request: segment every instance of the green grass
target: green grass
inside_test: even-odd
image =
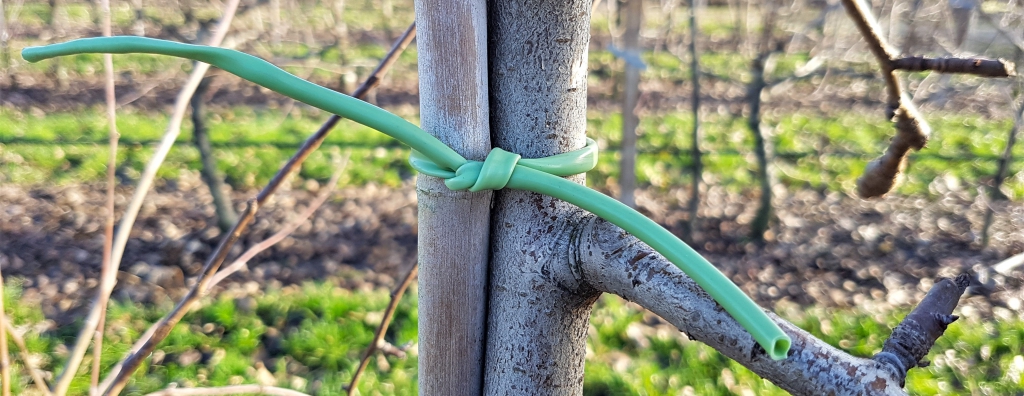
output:
[[[849,114],[828,118],[815,114],[800,113],[767,118],[766,123],[775,126],[771,139],[776,151],[775,163],[780,182],[794,189],[808,188],[851,192],[866,163],[883,152],[894,129],[881,119]],[[8,110],[0,114],[0,180],[22,184],[87,182],[103,180],[106,157],[104,116],[99,109],[89,109],[75,114],[59,113],[40,116]],[[287,119],[271,112],[237,107],[210,115],[209,127],[219,166],[230,184],[247,189],[263,185],[325,117],[321,112],[295,110]],[[935,131],[928,147],[911,155],[905,181],[899,186],[898,194],[935,195],[932,182],[941,175],[971,186],[986,182],[993,176],[1011,124],[1009,120],[990,120],[979,117],[945,116],[930,119]],[[689,184],[689,133],[693,123],[687,111],[645,114],[641,118],[637,168],[639,182],[660,188]],[[742,118],[716,114],[705,118],[702,123],[705,181],[739,191],[755,187],[752,138]],[[414,174],[405,160],[409,150],[384,134],[350,122],[343,122],[324,145],[353,151],[349,172],[350,184],[376,182],[395,187]],[[125,174],[135,176],[141,172],[166,124],[166,116],[124,110],[117,119],[123,142],[118,157]],[[618,149],[621,133],[621,117],[617,114],[590,112],[587,131],[603,148],[597,168],[588,174],[590,185],[601,187],[618,179]],[[190,126],[187,122],[159,176],[174,179],[183,170],[199,169],[198,153],[191,143]],[[310,157],[300,176],[324,181],[331,175],[330,158],[321,150]],[[1016,198],[1024,195],[1024,179],[1011,177],[1006,186]],[[1013,154],[1018,158],[1024,155],[1024,146],[1018,144]],[[1011,167],[1010,176],[1022,171],[1019,162]],[[405,115],[415,122],[415,114]]]
[[[174,382],[180,386],[202,387],[255,382],[260,363],[279,385],[322,395],[341,394],[372,335],[388,299],[387,290],[353,291],[324,284],[310,284],[267,290],[245,303],[246,297],[217,296],[186,316],[157,349],[158,362],[148,363],[136,372],[126,394],[141,394],[161,389]],[[677,329],[617,297],[605,295],[594,308],[589,335],[584,387],[586,395],[617,395],[624,394],[673,395],[688,389],[699,395],[731,395],[749,390],[758,395],[785,395],[783,391],[705,345],[687,339]],[[1016,394],[1024,391],[1024,364],[1019,354],[1024,345],[1024,321],[1004,309],[998,321],[965,317],[951,326],[928,357],[934,363],[927,368],[913,370],[906,383],[910,394]],[[872,356],[906,312],[861,311],[848,309],[802,308],[794,305],[777,309],[782,316],[832,345],[858,356]],[[108,368],[120,359],[134,340],[167,309],[117,300],[110,308],[102,366]],[[360,385],[361,394],[416,394],[416,353],[402,359],[390,356],[373,359]],[[41,334],[31,329],[25,336],[29,349],[41,357],[43,371],[59,370],[64,359],[56,346],[71,343],[78,330],[77,325],[48,330]],[[385,339],[397,346],[415,342],[418,317],[415,291],[404,297]],[[8,280],[5,294],[8,315],[16,326],[30,326],[45,321],[36,304],[20,299],[18,280]],[[32,386],[19,360],[15,357],[13,389],[16,395]],[[71,395],[87,394],[88,380],[83,371],[73,384]],[[200,358],[188,363],[189,355]]]

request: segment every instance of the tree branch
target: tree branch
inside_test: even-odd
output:
[[[230,264],[216,273],[203,291],[204,294],[209,293],[212,288],[229,276],[243,269],[252,258],[281,241],[306,221],[317,209],[321,207],[332,194],[340,178],[348,164],[349,154],[346,154],[339,164],[335,166],[336,169],[330,180],[318,195],[303,212],[289,222],[272,236],[253,246]]]
[[[124,388],[133,373],[149,356],[153,349],[161,342],[188,311],[190,307],[204,295],[231,248],[251,222],[260,206],[264,205],[286,179],[298,169],[308,156],[320,146],[341,117],[334,115],[304,142],[303,146],[283,165],[255,199],[251,199],[248,206],[230,232],[226,235],[205,265],[196,283],[174,309],[148,330],[132,347],[125,358],[110,371],[100,388],[105,389],[104,395],[116,395]],[[378,67],[356,92],[355,97],[362,98],[370,88],[377,85],[380,77],[388,70],[411,39],[416,29],[413,24],[380,63]],[[197,62],[198,67],[206,64]]]
[[[113,265],[111,261],[114,236],[115,212],[115,179],[119,133],[116,126],[116,110],[117,106],[112,58],[112,54],[103,54],[105,82],[104,86],[108,127],[109,140],[108,145],[106,207],[100,279],[108,279],[112,278]],[[106,313],[110,294],[102,293],[96,303],[100,310],[93,341],[93,356],[92,369],[90,375],[90,395],[98,394],[98,385],[101,367],[101,359]],[[101,25],[102,35],[108,37],[112,35],[110,4],[109,0],[101,0],[100,4],[102,21]]]
[[[884,155],[868,164],[863,175],[858,181],[858,194],[863,198],[870,198],[883,195],[892,189],[910,149],[920,150],[926,143],[931,132],[930,128],[906,94],[894,72],[893,60],[897,55],[881,35],[881,29],[864,0],[842,0],[842,3],[880,65],[882,75],[886,82],[888,96],[886,113],[888,118],[895,122],[897,131]]]
[[[3,282],[2,276],[0,276],[0,381],[2,381],[0,395],[5,396],[10,396],[11,392],[10,379],[11,379],[10,370],[10,360],[7,339],[7,333],[1,330],[6,327],[7,320],[4,307]]]
[[[49,389],[44,378],[39,374],[39,370],[33,365],[30,358],[30,354],[24,340],[16,331],[8,319],[4,324],[7,333],[18,348],[20,357],[26,370],[32,378],[35,385],[40,394],[46,396],[51,396],[52,394]]]
[[[1016,75],[1015,70],[1015,65],[1011,62],[1000,59],[968,58],[945,57],[941,58],[931,58],[920,56],[912,56],[892,60],[892,66],[894,70],[917,71],[932,71],[943,73],[970,74],[985,77],[1007,77]]]
[[[751,370],[758,375],[796,395],[819,395],[823,389],[837,390],[839,394],[862,395],[905,395],[901,376],[886,362],[855,357],[830,345],[773,314],[768,314],[793,340],[787,359],[773,362],[749,334],[702,289],[680,270],[648,246],[619,228],[594,216],[581,224],[569,238],[577,243],[572,252],[574,271],[587,283],[600,291],[616,294],[641,305],[676,326],[689,337],[707,344]],[[938,313],[939,324],[947,318],[960,295],[948,291],[945,283],[939,282],[942,297],[927,300],[906,319],[906,323],[925,323],[926,335],[910,324],[901,332],[917,338],[927,338],[929,342],[904,343],[907,336],[899,336],[893,343],[913,352],[913,362],[917,363],[941,332],[934,330],[941,327],[920,318]]]
[[[893,331],[889,339],[885,341],[882,351],[875,356],[874,360],[887,364],[900,381],[900,387],[904,386],[907,373],[911,368],[928,366],[923,360],[937,339],[942,336],[948,325],[959,318],[951,313],[956,307],[960,298],[970,284],[970,276],[962,273],[955,280],[943,279],[936,283],[918,305]]]
[[[109,298],[116,283],[116,275],[130,232],[158,170],[172,147],[180,131],[181,123],[187,105],[199,82],[210,66],[204,63],[198,63],[177,98],[172,116],[159,146],[153,156],[147,164],[130,203],[121,219],[120,227],[114,239],[110,258],[111,268],[100,280],[96,299],[85,321],[63,371],[54,385],[53,392],[59,396],[66,394],[90,344],[106,307],[104,301]],[[218,47],[225,37],[240,0],[229,0],[225,5],[224,13],[216,32],[209,44]]]
[[[375,332],[373,339],[367,348],[347,388],[347,395],[351,396],[357,393],[356,388],[361,375],[367,366],[370,358],[381,343],[399,303],[407,288],[410,286],[418,271],[418,265],[414,265],[407,274],[400,284],[392,291],[390,301],[384,312],[382,321]]]

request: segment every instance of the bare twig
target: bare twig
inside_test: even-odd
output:
[[[945,57],[941,58],[929,58],[921,56],[913,56],[893,60],[892,65],[895,70],[918,71],[932,71],[943,73],[971,74],[986,77],[1007,77],[1015,75],[1015,65],[1011,62],[1000,59],[966,58]]]
[[[392,291],[390,302],[385,310],[381,324],[378,327],[371,343],[367,348],[357,368],[347,389],[347,395],[351,396],[355,394],[359,379],[367,366],[370,358],[377,349],[379,344],[383,342],[383,338],[388,328],[399,303],[407,288],[410,286],[418,271],[418,265],[414,265],[407,274],[401,283]]]
[[[33,365],[30,354],[23,338],[17,332],[10,321],[4,321],[4,327],[8,335],[18,348],[22,363],[32,378],[34,383],[41,395],[48,396],[52,395],[43,377],[39,374],[39,370]]]
[[[188,311],[190,307],[204,295],[214,275],[220,268],[231,248],[251,222],[259,206],[265,204],[287,178],[297,170],[308,156],[318,148],[341,117],[334,115],[305,141],[303,145],[275,175],[259,194],[252,200],[231,231],[221,242],[203,268],[196,283],[174,309],[153,325],[147,333],[135,343],[124,359],[112,369],[100,387],[105,389],[104,395],[116,395],[123,389],[132,374],[142,363]],[[379,84],[381,77],[394,63],[401,52],[411,41],[415,33],[415,25],[411,25],[395,44],[376,69],[356,91],[353,96],[362,99],[371,88]]]
[[[244,394],[250,394],[280,396],[310,396],[304,393],[290,389],[270,386],[256,385],[236,385],[230,386],[207,388],[171,388],[147,394],[146,396],[214,396]]]
[[[943,73],[967,73],[990,77],[1005,77],[1013,74],[1013,64],[999,60],[945,58],[941,59],[932,59],[921,57],[911,57],[899,58],[897,53],[884,39],[877,21],[871,13],[870,8],[863,0],[842,0],[842,3],[880,65],[882,75],[886,82],[887,90],[887,117],[894,122],[897,132],[883,156],[869,163],[857,183],[858,193],[862,198],[871,198],[883,195],[891,190],[895,185],[897,176],[905,165],[906,157],[910,150],[920,150],[925,146],[932,131],[904,91],[902,86],[895,74],[895,70],[901,69],[914,71],[931,70]]]
[[[111,278],[112,265],[111,261],[114,233],[115,213],[115,175],[119,134],[116,125],[116,109],[117,105],[115,91],[112,54],[103,54],[103,58],[105,77],[105,94],[109,133],[109,143],[107,167],[107,189],[106,216],[101,267],[101,280]],[[99,308],[99,315],[94,336],[93,347],[93,359],[90,380],[90,395],[98,394],[98,386],[100,374],[102,349],[106,314],[109,298],[109,294],[102,294],[96,304]],[[107,37],[112,36],[110,8],[109,0],[101,0],[102,19],[101,28],[103,36]]]
[[[885,364],[900,381],[902,387],[909,369],[928,366],[923,360],[937,339],[942,336],[948,325],[959,318],[951,313],[956,307],[960,298],[970,283],[970,276],[962,273],[955,280],[943,279],[936,283],[913,311],[894,329],[892,334],[885,342],[881,352],[874,356],[874,360]]]
[[[180,131],[183,117],[190,99],[210,65],[199,62],[193,70],[188,81],[177,97],[172,117],[159,146],[147,165],[126,210],[114,239],[110,261],[112,269],[101,279],[96,301],[84,323],[68,361],[53,390],[56,395],[63,396],[67,391],[91,342],[106,305],[100,305],[112,293],[116,280],[116,275],[130,232],[144,200],[155,179],[156,173],[172,147]],[[230,0],[225,3],[225,9],[216,31],[209,44],[218,47],[226,35],[240,0]]]
[[[149,356],[156,347],[170,332],[196,301],[202,297],[201,291],[205,289],[213,274],[218,270],[233,246],[245,231],[254,218],[259,209],[260,201],[256,199],[251,199],[242,215],[232,229],[222,240],[205,265],[196,284],[172,310],[153,326],[154,330],[150,338],[142,340],[141,344],[137,342],[138,348],[133,347],[129,354],[121,363],[119,371],[114,371],[107,377],[112,379],[109,386],[105,388],[104,395],[117,395],[123,389],[131,375]]]
[[[893,60],[898,56],[881,35],[881,29],[869,8],[862,0],[842,0],[842,3],[880,65],[881,71],[887,87],[887,117],[895,121],[897,132],[885,154],[868,165],[863,175],[858,181],[858,192],[861,197],[868,198],[880,196],[891,190],[910,149],[918,150],[924,147],[930,134],[930,128],[919,114],[916,108],[905,94],[901,85],[894,72]]]
[[[1000,274],[1004,275],[1008,275],[1016,268],[1024,265],[1024,253],[1019,253],[996,264],[992,267],[994,271]]]
[[[300,214],[276,233],[265,240],[253,246],[230,264],[216,273],[203,293],[208,293],[216,285],[229,276],[246,267],[247,263],[258,254],[275,245],[289,235],[302,224],[317,210],[323,205],[332,194],[348,163],[350,154],[346,154],[340,162],[330,180],[317,197],[309,205],[304,212]]]
[[[10,379],[11,381],[10,368],[10,362],[7,339],[5,331],[0,331],[0,381],[2,381],[2,391],[0,391],[3,396],[10,396],[11,392]],[[3,284],[3,278],[0,274],[0,329],[4,328],[7,321],[4,307]]]

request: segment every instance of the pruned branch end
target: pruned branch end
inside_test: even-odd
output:
[[[884,363],[899,379],[902,387],[908,371],[913,368],[928,366],[923,360],[936,341],[958,317],[952,314],[958,303],[960,298],[970,284],[971,276],[967,274],[962,274],[954,279],[943,279],[936,283],[918,305],[894,330],[890,338],[885,341],[882,351],[874,357],[877,362]]]

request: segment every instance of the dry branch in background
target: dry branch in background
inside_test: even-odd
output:
[[[25,368],[29,373],[39,393],[44,396],[51,396],[52,394],[47,386],[44,378],[39,374],[39,370],[33,365],[30,354],[23,338],[17,332],[10,321],[4,321],[4,327],[11,340],[15,343],[19,350],[19,355]]]
[[[955,58],[951,57],[931,58],[920,56],[914,56],[896,59],[891,62],[894,70],[917,71],[932,71],[943,73],[970,74],[985,77],[1007,77],[1015,75],[1014,64],[1004,60],[996,60],[981,58]]]
[[[305,210],[276,233],[270,237],[253,246],[229,265],[217,272],[204,290],[203,294],[209,293],[212,288],[229,276],[245,268],[248,262],[258,254],[273,246],[288,236],[301,225],[318,209],[323,205],[332,194],[349,161],[350,154],[346,154],[335,166],[336,169],[330,180],[314,200]]]
[[[862,0],[842,0],[842,4],[862,35],[879,64],[887,86],[887,101],[886,116],[894,122],[897,132],[883,156],[869,163],[857,183],[858,193],[862,198],[871,198],[883,195],[891,190],[895,185],[897,176],[905,165],[906,157],[910,150],[919,150],[925,146],[931,133],[931,129],[906,94],[895,73],[897,69],[916,70],[931,70],[944,73],[968,73],[986,76],[1005,76],[1000,74],[1010,75],[1014,66],[1010,63],[1000,60],[962,59],[957,58],[929,59],[921,57],[899,58],[896,51],[890,46],[882,36],[882,31],[869,6]]]
[[[378,348],[378,345],[382,343],[384,335],[388,328],[399,303],[407,288],[410,286],[418,271],[418,265],[414,264],[400,284],[392,291],[389,303],[384,312],[382,321],[376,330],[370,345],[367,348],[347,388],[347,395],[351,396],[355,394],[360,377],[367,366],[370,358]]]
[[[260,208],[260,201],[256,199],[250,199],[245,210],[230,232],[224,237],[203,268],[198,281],[172,311],[167,314],[151,328],[150,337],[140,339],[132,348],[126,358],[111,370],[101,387],[105,389],[104,395],[118,395],[127,383],[133,373],[150,355],[159,343],[163,341],[177,323],[187,314],[193,303],[197,302],[203,295],[200,291],[205,289],[211,278],[226,258],[234,244],[246,230]],[[272,195],[273,191],[263,200]]]
[[[140,178],[134,194],[121,220],[120,226],[114,238],[110,261],[111,265],[110,271],[102,276],[97,291],[97,298],[84,322],[66,365],[53,389],[53,393],[59,396],[66,394],[97,329],[100,319],[107,306],[100,304],[108,299],[116,283],[116,275],[132,228],[146,196],[154,181],[156,173],[172,147],[180,131],[183,117],[190,99],[204,75],[209,68],[209,64],[199,63],[193,70],[188,80],[177,97],[171,119],[158,148],[147,164],[143,174]],[[223,15],[209,44],[218,47],[226,35],[240,0],[230,0],[225,3]]]
[[[10,396],[11,392],[10,381],[11,377],[10,372],[10,362],[6,332],[1,330],[6,327],[7,323],[3,300],[3,279],[0,275],[0,381],[2,381],[2,390],[0,393],[4,396]]]
[[[113,266],[111,262],[115,219],[115,177],[119,134],[116,125],[116,99],[112,54],[103,54],[104,73],[105,81],[104,89],[109,132],[107,171],[106,211],[105,216],[103,251],[100,265],[101,269],[100,278],[105,279],[112,277],[111,272]],[[94,336],[93,347],[93,362],[90,377],[90,395],[95,395],[99,392],[98,388],[103,340],[105,325],[106,311],[110,295],[102,294],[96,303],[99,307],[99,315]],[[102,21],[101,25],[102,35],[106,37],[112,36],[110,7],[109,0],[101,0],[100,4]]]
[[[104,391],[103,395],[116,395],[125,387],[133,372],[149,357],[151,353],[188,311],[193,304],[202,298],[234,244],[251,223],[258,209],[268,201],[278,189],[324,141],[341,117],[334,115],[303,143],[302,147],[285,163],[255,198],[250,200],[247,207],[231,230],[221,241],[204,266],[195,284],[175,307],[148,330],[132,347],[125,358],[114,367],[100,386]],[[415,25],[411,25],[406,31],[363,84],[358,88],[353,96],[362,100],[371,88],[379,84],[380,78],[393,64],[415,34]],[[199,63],[197,68],[207,64]]]

